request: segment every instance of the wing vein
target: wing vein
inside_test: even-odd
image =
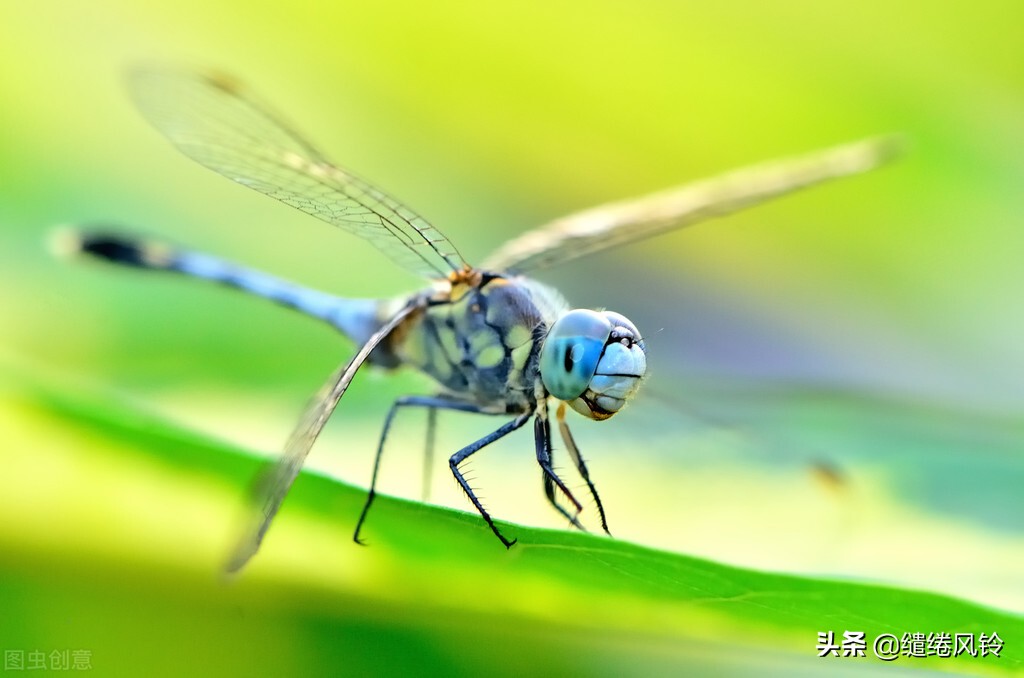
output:
[[[365,342],[356,355],[334,373],[308,404],[298,424],[291,434],[281,457],[261,473],[254,487],[252,498],[253,509],[250,522],[243,531],[242,537],[225,566],[227,572],[235,572],[241,569],[257,551],[268,529],[300,471],[314,443],[345,393],[356,373],[376,346],[389,336],[391,332],[418,307],[411,302],[393,316]]]
[[[728,214],[816,184],[869,171],[896,157],[902,149],[902,139],[884,135],[818,151],[801,157],[779,160],[743,169],[632,200],[604,205],[560,218],[509,241],[486,259],[482,266],[485,270],[506,271],[523,271],[547,267],[585,255]]]
[[[133,72],[130,84],[136,103],[148,120],[188,157],[230,179],[367,240],[402,267],[433,279],[467,267],[454,245],[420,215],[368,183],[333,164],[246,90],[226,79],[185,72],[152,69]]]

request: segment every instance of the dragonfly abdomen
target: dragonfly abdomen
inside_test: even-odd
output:
[[[58,232],[54,246],[69,254],[81,253],[123,266],[176,273],[217,283],[266,299],[326,322],[343,333],[358,345],[362,345],[383,325],[391,310],[383,307],[378,300],[345,298],[305,287],[263,272],[236,264],[216,256],[98,229],[80,232],[69,230]],[[393,367],[398,361],[378,350],[373,357],[375,363]]]

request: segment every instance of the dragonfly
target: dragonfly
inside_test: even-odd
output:
[[[533,421],[535,457],[541,471],[546,499],[574,528],[585,529],[578,518],[584,507],[552,465],[552,431],[554,427],[596,507],[602,530],[610,535],[604,507],[566,419],[568,409],[597,422],[609,419],[633,399],[647,374],[647,345],[635,324],[617,311],[572,308],[560,293],[527,275],[534,271],[730,213],[809,186],[871,170],[894,157],[901,146],[897,136],[874,137],[736,171],[636,199],[608,204],[560,218],[509,241],[477,266],[469,265],[450,240],[415,211],[329,160],[241,82],[221,74],[166,68],[146,68],[131,73],[128,87],[142,115],[180,151],[207,168],[372,243],[399,266],[431,281],[424,289],[397,299],[372,300],[345,298],[314,290],[207,254],[141,239],[104,224],[78,228],[66,240],[75,251],[124,266],[176,273],[215,282],[265,298],[330,324],[359,347],[311,400],[278,459],[266,467],[254,484],[252,516],[224,568],[231,573],[240,570],[256,553],[315,442],[363,364],[386,368],[411,367],[431,377],[436,392],[397,398],[384,418],[366,498],[352,537],[357,543],[376,493],[379,469],[388,434],[399,411],[413,407],[427,410],[427,457],[433,452],[438,411],[457,411],[505,418],[500,427],[450,454],[449,470],[488,528],[507,549],[517,543],[498,527],[463,474],[462,463],[487,446]]]

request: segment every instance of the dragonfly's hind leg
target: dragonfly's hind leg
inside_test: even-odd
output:
[[[581,476],[586,483],[597,507],[602,527],[605,533],[611,536],[608,526],[604,509],[596,488],[590,479],[588,470],[564,418],[566,412],[565,403],[560,403],[556,413],[560,433],[569,454],[576,466]]]
[[[406,396],[397,399],[392,405],[386,417],[376,453],[368,495],[355,528],[353,538],[356,543],[366,545],[360,538],[360,532],[371,505],[376,495],[375,491],[382,454],[389,430],[398,411],[404,407],[428,407],[427,446],[427,459],[425,463],[425,472],[429,472],[429,468],[433,451],[436,422],[436,413],[438,409],[447,409],[477,413],[481,413],[480,409],[475,405],[438,397],[424,396]],[[424,479],[424,492],[429,486],[429,479]]]
[[[433,464],[436,433],[437,407],[428,407],[427,414],[427,425],[422,478],[421,498],[424,503],[428,503],[430,498],[431,483],[433,472]]]

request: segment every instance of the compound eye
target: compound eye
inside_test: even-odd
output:
[[[561,400],[572,400],[584,393],[596,371],[607,341],[613,329],[611,322],[601,313],[584,309],[575,309],[561,316],[552,326],[541,350],[540,359],[540,369],[542,382],[550,394]]]

